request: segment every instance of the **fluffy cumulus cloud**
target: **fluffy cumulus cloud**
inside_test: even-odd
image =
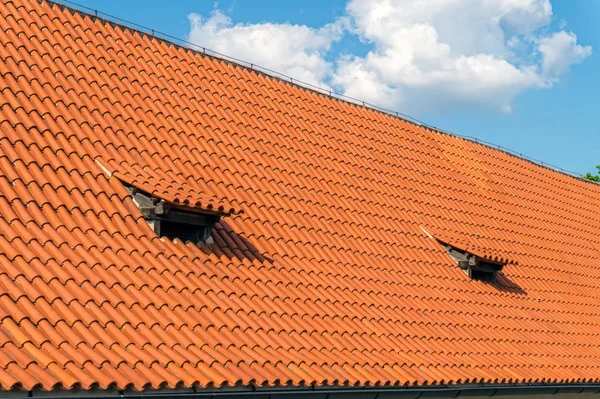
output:
[[[188,37],[189,41],[223,54],[243,60],[287,75],[304,82],[322,87],[327,87],[327,81],[331,75],[333,65],[325,60],[326,54],[330,49],[332,43],[340,39],[343,33],[343,19],[316,29],[301,25],[267,23],[251,24],[234,24],[230,18],[216,9],[207,19],[197,14],[192,14],[188,16],[191,25],[191,29]]]
[[[576,35],[571,32],[560,31],[555,33],[548,37],[543,37],[538,40],[538,47],[542,57],[542,67],[543,71],[546,76],[558,78],[567,71],[573,63],[579,63],[593,53],[591,47],[578,45]]]
[[[279,71],[305,82],[336,89],[344,94],[375,104],[405,112],[442,111],[458,108],[483,108],[510,112],[514,98],[525,90],[536,88],[549,88],[559,82],[572,65],[582,61],[592,53],[591,47],[578,44],[576,34],[564,30],[564,23],[555,32],[550,29],[553,16],[550,0],[350,0],[346,7],[346,16],[320,28],[284,23],[237,24],[217,10],[207,19],[191,14],[190,41],[223,53]],[[364,55],[332,54],[331,46],[345,35],[359,40],[369,49]]]

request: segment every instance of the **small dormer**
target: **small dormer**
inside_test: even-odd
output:
[[[126,184],[123,185],[132,196],[134,202],[140,210],[142,215],[150,226],[159,237],[165,237],[172,240],[177,239],[183,242],[191,241],[196,244],[202,242],[208,245],[213,244],[213,239],[211,235],[212,229],[220,219],[221,214],[216,212],[211,212],[190,207],[175,203],[171,203],[159,198],[154,197],[150,194],[136,187]]]
[[[494,284],[496,281],[497,273],[502,270],[506,263],[482,258],[465,250],[462,250],[440,241],[440,243],[444,248],[448,254],[468,276],[472,279]]]
[[[426,229],[420,225],[421,230],[444,249],[452,259],[471,279],[493,284],[496,283],[498,272],[502,271],[508,260],[497,254],[496,251],[491,251],[482,247],[477,241],[479,237],[477,234],[474,239],[466,235],[457,238],[455,235],[450,236],[441,232],[430,233],[431,227]]]

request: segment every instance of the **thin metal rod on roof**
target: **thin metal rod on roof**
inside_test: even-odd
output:
[[[577,177],[582,178],[583,174],[567,170],[524,155],[505,147],[479,139],[473,136],[463,135],[435,127],[406,114],[384,108],[344,94],[339,93],[305,82],[296,79],[295,82],[292,77],[280,72],[245,61],[207,48],[186,40],[124,19],[86,6],[70,0],[48,0],[48,1],[65,6],[69,4],[83,10],[93,11],[96,16],[101,15],[108,20],[117,21],[127,28],[134,28],[148,32],[153,36],[164,39],[168,39],[186,46],[201,50],[203,54],[239,64],[248,68],[253,71],[267,74],[275,78],[286,80],[297,85],[305,88],[336,99],[364,106],[389,115],[398,117],[415,124],[430,129],[439,133],[450,135],[475,142],[492,148],[496,147],[500,150],[509,154],[550,169]]]

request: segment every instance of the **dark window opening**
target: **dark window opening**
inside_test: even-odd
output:
[[[195,243],[202,242],[206,243],[210,240],[211,234],[211,226],[201,226],[190,224],[170,221],[168,220],[156,220],[154,229],[159,237],[165,237],[173,240],[177,239],[184,242],[190,241]]]
[[[497,272],[498,271],[484,271],[480,270],[470,269],[469,272],[470,272],[470,276],[472,279],[488,283],[492,283],[492,284],[496,282]]]

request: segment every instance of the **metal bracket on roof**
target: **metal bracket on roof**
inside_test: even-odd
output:
[[[494,262],[487,259],[483,259],[479,257],[445,243],[439,242],[450,256],[467,275],[472,279],[494,284],[496,281],[497,273],[502,270],[505,264],[504,263]]]
[[[124,186],[132,196],[134,202],[139,209],[143,217],[158,236],[172,239],[178,239],[185,242],[190,241],[197,243],[202,242],[208,245],[213,244],[212,229],[220,219],[219,215],[199,213],[188,210],[176,204],[172,204],[159,198],[154,197],[150,194],[130,185],[124,184]]]

